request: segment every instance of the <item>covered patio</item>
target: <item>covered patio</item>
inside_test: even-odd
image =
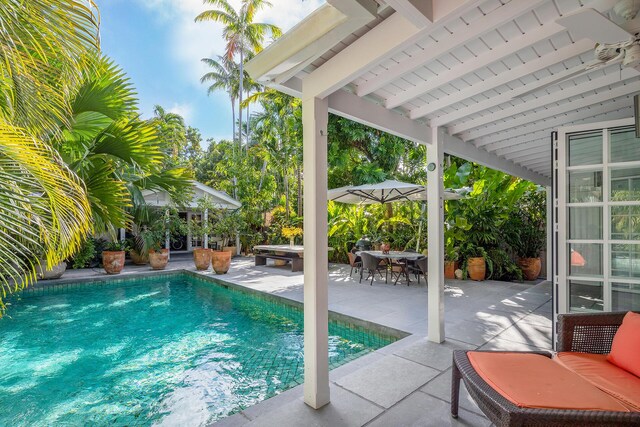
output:
[[[620,2],[615,0],[573,1],[376,0],[330,0],[252,60],[246,67],[253,78],[263,84],[302,99],[304,135],[304,204],[305,402],[313,408],[320,408],[331,401],[327,360],[327,315],[329,307],[327,257],[327,120],[330,112],[427,146],[429,266],[427,337],[433,344],[445,342],[445,287],[443,275],[443,223],[444,191],[442,177],[444,152],[535,182],[547,188],[547,244],[552,242],[553,207],[552,176],[554,171],[552,134],[561,127],[633,117],[633,95],[640,90],[640,78],[634,62],[623,68],[619,60],[585,71],[586,65],[593,60],[595,42],[612,43],[635,32],[639,19],[618,22],[626,28],[618,31],[609,25],[610,10]],[[597,20],[577,25],[585,31],[569,30],[560,18],[586,11]],[[553,312],[567,311],[566,297]],[[547,251],[550,265],[554,252],[550,245]],[[629,125],[632,119],[614,124]],[[566,282],[561,288],[566,296]]]

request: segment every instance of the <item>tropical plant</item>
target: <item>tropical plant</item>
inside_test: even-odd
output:
[[[104,251],[112,251],[116,252],[125,251],[129,250],[129,245],[127,241],[125,240],[113,240],[108,242],[107,242],[104,247]]]
[[[219,90],[226,92],[231,102],[232,116],[232,130],[233,140],[236,141],[236,101],[238,100],[240,88],[239,77],[239,70],[237,65],[233,60],[229,60],[227,56],[218,56],[217,59],[207,58],[203,58],[201,61],[209,66],[213,70],[204,74],[199,81],[202,83],[210,83],[206,93],[209,95]]]
[[[523,258],[538,258],[541,251],[545,248],[546,242],[546,196],[544,190],[540,188],[535,188],[524,195],[519,201],[517,207],[505,225],[505,235],[508,243],[515,251],[518,257]]]
[[[124,72],[105,56],[94,57],[93,66],[85,71],[83,80],[72,96],[71,103],[73,113],[71,127],[62,130],[60,137],[53,140],[68,165],[85,183],[91,207],[96,233],[108,232],[115,240],[116,229],[128,227],[131,217],[128,210],[144,203],[143,189],[165,190],[174,195],[188,191],[190,174],[182,167],[164,168],[163,163],[173,147],[165,148],[167,135],[159,135],[155,121],[144,121],[139,118],[134,90]]]
[[[482,247],[475,244],[471,242],[465,242],[460,245],[459,251],[460,257],[464,260],[462,264],[463,277],[466,279],[468,276],[468,262],[470,258],[484,258],[488,271],[487,278],[491,278],[493,274],[493,260],[489,256],[486,250]]]
[[[239,145],[242,146],[242,101],[244,90],[244,61],[247,50],[257,53],[262,50],[262,43],[269,34],[274,38],[281,36],[281,30],[276,26],[271,24],[254,22],[256,13],[263,8],[272,4],[265,0],[242,0],[239,10],[234,9],[228,0],[204,0],[205,3],[218,8],[204,11],[195,18],[195,22],[212,21],[223,24],[223,36],[226,41],[225,57],[232,62],[237,54],[239,58],[238,68],[239,80],[239,87],[238,91],[239,101],[239,114],[238,135]]]
[[[72,261],[72,268],[79,269],[87,267],[91,261],[95,258],[96,254],[96,243],[93,238],[89,238],[85,240],[85,241],[79,251],[73,256]]]
[[[56,2],[11,0],[1,0],[0,5],[0,53],[2,60],[0,67],[0,86],[3,94],[0,101],[0,309],[4,308],[3,297],[35,281],[35,269],[42,258],[49,268],[73,254],[81,245],[84,237],[90,230],[90,210],[83,184],[67,167],[45,137],[58,129],[60,124],[68,124],[70,107],[67,96],[81,78],[81,70],[87,66],[86,53],[98,49],[98,26],[97,9],[92,1],[61,0]]]

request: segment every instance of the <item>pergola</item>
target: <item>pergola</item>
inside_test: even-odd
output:
[[[302,99],[304,135],[304,230],[305,402],[316,409],[329,402],[328,360],[327,155],[327,120],[330,112],[427,146],[428,170],[428,242],[429,246],[428,333],[429,341],[444,341],[443,154],[448,153],[546,186],[549,194],[553,169],[551,133],[560,126],[632,117],[632,93],[640,91],[640,79],[637,69],[611,65],[581,73],[593,58],[595,40],[568,31],[557,19],[588,7],[606,15],[618,0],[329,0],[247,64],[247,70],[258,82]]]

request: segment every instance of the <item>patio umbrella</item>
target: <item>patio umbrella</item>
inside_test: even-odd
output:
[[[384,203],[408,201],[427,201],[426,188],[422,185],[408,183],[392,180],[387,180],[383,182],[375,184],[366,184],[358,186],[347,186],[329,190],[328,195],[329,199],[337,202],[353,204],[367,204]],[[453,190],[445,190],[444,197],[447,200],[460,199],[464,196]]]
[[[408,201],[427,201],[427,192],[425,186],[393,180],[387,180],[383,182],[375,184],[366,184],[358,186],[347,186],[334,189],[328,191],[328,199],[338,202],[353,204],[368,204],[397,202]],[[451,200],[462,199],[464,195],[469,189],[465,188],[460,190],[445,190],[444,195],[444,200]],[[416,241],[416,250],[419,251],[419,243],[422,230],[422,219],[419,224],[418,235]]]

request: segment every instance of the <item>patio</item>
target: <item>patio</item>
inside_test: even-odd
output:
[[[349,277],[349,266],[332,264],[329,268],[329,310],[411,333],[408,337],[330,372],[330,386],[333,398],[330,404],[316,411],[303,404],[303,385],[296,387],[221,421],[216,425],[333,425],[489,425],[489,422],[466,394],[462,393],[460,419],[454,420],[449,416],[451,353],[453,349],[468,348],[523,350],[551,348],[551,287],[549,282],[529,283],[447,281],[445,291],[445,324],[447,339],[442,345],[427,341],[427,286],[386,284],[378,279],[373,286],[358,283],[358,276]],[[232,283],[302,302],[303,298],[303,273],[292,273],[288,267],[254,266],[252,258],[234,258],[229,274],[216,277]],[[91,277],[105,277],[101,269],[69,270],[65,275],[64,280]],[[167,270],[194,270],[192,259],[175,255]],[[128,265],[121,276],[148,273],[150,268]],[[201,274],[213,275],[210,271]]]

